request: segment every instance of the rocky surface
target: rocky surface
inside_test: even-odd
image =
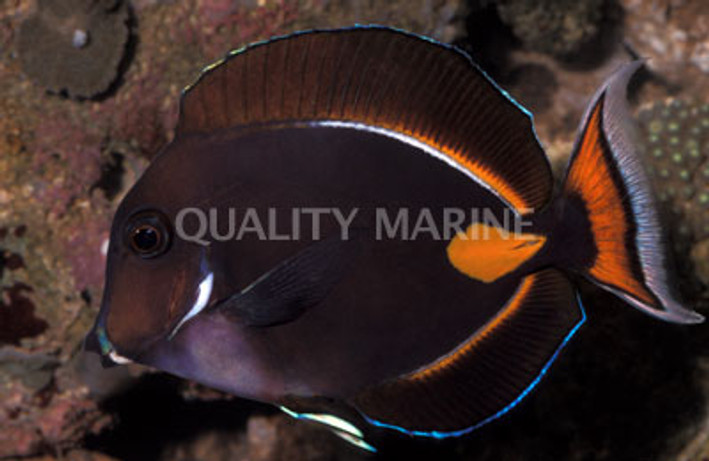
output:
[[[707,5],[701,1],[691,0],[621,0],[621,4],[625,11],[625,38],[627,46],[640,57],[648,59],[647,66],[671,87],[676,86],[676,90],[685,90],[698,89],[706,93],[708,83],[709,69],[709,20],[706,13]]]
[[[586,45],[597,36],[603,16],[603,0],[594,0],[575,2],[570,2],[563,0],[544,0],[532,2],[521,0],[498,0],[497,5],[500,16],[504,23],[510,26],[514,34],[531,50],[547,53],[563,58],[579,52]]]
[[[56,87],[37,78],[23,63],[22,24],[37,15],[38,4],[31,0],[3,0],[0,9],[0,458],[95,460],[123,459],[218,460],[224,459],[283,460],[365,459],[328,432],[256,405],[138,367],[120,368],[104,372],[77,351],[98,309],[103,280],[104,246],[113,212],[124,193],[173,134],[179,93],[207,64],[248,43],[302,29],[369,23],[389,24],[452,42],[469,51],[502,85],[535,113],[538,134],[559,170],[571,149],[577,124],[589,97],[613,68],[634,56],[647,57],[649,71],[641,75],[632,93],[633,106],[660,111],[645,117],[649,137],[653,119],[662,118],[662,130],[681,117],[670,101],[684,101],[693,125],[682,125],[681,158],[675,163],[673,150],[663,151],[662,160],[648,160],[660,177],[667,167],[678,186],[692,182],[692,197],[673,196],[682,209],[682,219],[666,219],[680,245],[676,257],[693,259],[685,272],[688,301],[709,314],[706,286],[709,282],[709,247],[704,230],[707,215],[702,198],[709,188],[702,172],[709,152],[705,134],[691,134],[709,100],[709,5],[703,0],[635,0],[578,2],[573,14],[556,11],[547,29],[534,28],[540,12],[510,1],[404,0],[134,0],[128,7],[131,39],[123,43],[122,69],[114,61],[96,64],[116,81],[99,99],[76,101],[46,91],[67,89],[70,95],[91,96],[98,90],[72,91],[73,79]],[[709,390],[709,331],[706,326],[687,328],[668,326],[644,317],[610,297],[585,286],[583,296],[590,320],[535,393],[505,418],[463,440],[440,443],[396,440],[382,459],[701,459],[709,455],[709,420],[706,413]],[[703,160],[692,164],[695,146]],[[670,182],[658,181],[665,194]],[[51,0],[69,5],[79,0]],[[683,167],[692,177],[683,180]]]

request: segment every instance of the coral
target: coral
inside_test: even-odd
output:
[[[69,263],[74,281],[78,290],[82,291],[88,288],[102,286],[105,266],[105,257],[101,249],[104,241],[108,240],[110,224],[110,215],[100,211],[101,207],[94,205],[89,201],[84,201],[86,209],[95,211],[82,213],[72,222],[72,226],[67,230],[63,239],[64,252],[63,253],[65,260]],[[80,247],[85,251],[75,251]]]
[[[647,147],[646,152],[651,176],[655,178],[659,191],[659,199],[670,205],[672,211],[677,217],[684,216],[684,221],[678,225],[679,234],[697,241],[709,238],[709,151],[709,104],[689,103],[675,99],[668,102],[661,102],[643,110],[639,114],[640,125]]]
[[[106,117],[108,136],[113,144],[126,143],[134,155],[137,151],[149,157],[155,154],[166,143],[177,120],[176,92],[167,90],[163,76],[167,70],[164,62],[160,62],[168,57],[159,57],[149,66],[138,65],[131,74],[127,76],[123,91],[110,100],[96,108],[96,117]]]
[[[19,29],[18,50],[24,72],[52,92],[66,91],[71,97],[90,98],[105,93],[116,79],[129,35],[127,26],[128,10],[126,3],[120,0],[39,0],[36,14],[26,20]]]
[[[0,397],[4,403],[4,411],[0,415],[0,458],[37,455],[50,452],[59,453],[73,446],[83,438],[85,432],[95,432],[106,426],[109,420],[99,412],[97,406],[88,397],[85,390],[75,389],[62,392],[56,392],[49,389],[45,392],[36,393],[28,395],[19,382],[13,382],[0,389]]]
[[[245,436],[236,437],[233,433],[212,432],[185,443],[181,443],[171,447],[161,456],[160,460],[186,461],[196,459],[210,459],[216,461],[227,461],[241,458],[256,461],[266,461],[280,459],[298,461],[323,461],[340,458],[336,455],[346,447],[324,428],[296,423],[284,415],[263,416],[256,415],[248,418]]]
[[[391,0],[384,2],[373,0],[311,0],[299,2],[297,29],[347,27],[356,24],[384,24],[432,37],[445,42],[451,42],[464,35],[464,19],[470,2],[458,0]]]
[[[41,116],[28,117],[19,105],[28,103],[27,98],[4,98],[0,100],[4,117],[0,118],[0,267],[0,400],[3,404],[0,416],[0,458],[61,452],[75,445],[101,420],[106,419],[79,379],[71,374],[71,357],[75,354],[93,315],[80,291],[87,288],[97,296],[101,281],[102,265],[99,240],[106,235],[108,223],[105,200],[88,201],[87,196],[99,172],[101,134],[95,127],[79,125],[74,113],[58,111],[45,102]],[[80,106],[65,100],[66,107]]]
[[[59,366],[60,362],[54,357],[50,355],[42,353],[29,353],[20,349],[8,348],[4,348],[0,350],[0,370],[2,370],[2,375],[0,375],[0,383],[5,384],[14,379],[20,380],[25,387],[34,391],[38,392],[50,385],[53,378],[53,371]]]
[[[705,239],[694,246],[692,250],[692,258],[696,265],[696,271],[699,278],[709,285],[709,239]]]
[[[187,20],[177,20],[178,24],[172,34],[182,34],[181,39],[197,44],[205,55],[208,61],[219,59],[229,51],[250,42],[263,39],[282,33],[298,16],[298,2],[292,0],[235,2],[228,0],[191,0],[195,6],[183,10]]]
[[[544,0],[531,2],[527,0],[499,0],[497,4],[499,14],[503,21],[511,27],[515,35],[530,49],[562,57],[574,53],[596,36],[599,24],[602,18],[602,0],[596,0],[572,2],[565,0]]]
[[[61,216],[75,199],[86,193],[91,185],[97,181],[100,176],[101,134],[95,129],[83,127],[76,121],[65,115],[49,112],[41,119],[35,131],[33,141],[29,143],[30,149],[35,153],[32,168],[34,175],[32,182],[32,193],[39,200],[52,206],[48,209],[53,216]]]
[[[37,336],[43,332],[48,328],[47,322],[42,319],[35,316],[35,307],[31,300],[26,297],[26,293],[32,291],[30,287],[21,283],[16,283],[9,287],[2,289],[3,298],[0,302],[0,345],[9,344],[19,345],[21,340],[25,338]]]
[[[32,288],[23,281],[20,274],[16,274],[16,272],[22,273],[26,266],[19,248],[14,248],[19,251],[12,251],[4,248],[12,245],[13,240],[21,239],[26,234],[26,226],[19,226],[10,232],[5,228],[1,229],[0,238],[0,346],[11,344],[10,345],[20,346],[22,340],[38,336],[48,329],[49,324],[44,320],[36,315],[36,307],[31,298]],[[0,349],[0,365],[2,362],[2,349]]]
[[[706,91],[709,86],[707,75],[709,71],[709,21],[707,21],[707,2],[703,0],[656,0],[652,1],[638,0],[618,0],[625,10],[624,21],[624,42],[634,51],[635,55],[647,59],[646,64],[650,70],[658,73],[662,79],[673,85],[682,85]]]
[[[676,249],[680,255],[687,255],[693,243],[709,239],[709,104],[671,99],[642,109],[639,113],[640,131],[644,141],[646,159],[650,175],[654,180],[659,200],[664,204],[667,214],[666,221],[670,223]],[[702,281],[709,286],[709,277]]]

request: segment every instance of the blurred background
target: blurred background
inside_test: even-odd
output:
[[[687,303],[707,316],[709,306],[709,1],[697,0],[0,0],[0,459],[64,460],[253,460],[357,460],[369,458],[322,429],[292,420],[271,408],[219,393],[136,365],[102,372],[79,354],[81,342],[98,312],[103,280],[105,246],[112,215],[121,198],[159,150],[173,135],[181,89],[195,80],[203,67],[245,44],[298,30],[366,24],[390,25],[453,43],[468,52],[487,72],[535,115],[537,132],[558,173],[562,171],[585,105],[595,90],[618,64],[640,57],[649,59],[631,90],[646,165],[654,178]],[[654,321],[591,287],[582,287],[589,320],[535,392],[508,415],[466,437],[444,442],[397,440],[378,459],[487,460],[709,460],[709,326],[679,327]]]

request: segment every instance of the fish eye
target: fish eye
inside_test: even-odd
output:
[[[152,258],[164,253],[169,246],[170,240],[170,234],[167,220],[163,214],[155,211],[141,212],[130,219],[127,228],[126,238],[131,249],[137,254],[143,258]]]

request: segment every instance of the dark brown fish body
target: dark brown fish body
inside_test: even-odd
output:
[[[698,322],[701,317],[683,308],[668,293],[668,276],[661,258],[656,265],[648,261],[658,245],[653,207],[641,206],[648,197],[643,178],[620,130],[618,105],[632,70],[628,67],[599,91],[584,121],[563,195],[551,200],[552,176],[527,116],[458,51],[381,27],[297,35],[248,49],[207,73],[185,96],[176,139],[158,157],[124,200],[115,217],[101,314],[89,341],[105,355],[120,363],[126,357],[252,399],[278,404],[299,411],[299,415],[334,426],[339,435],[365,446],[366,423],[415,435],[443,437],[462,434],[504,414],[527,395],[585,319],[576,294],[562,270],[584,275],[639,308],[671,322]],[[274,218],[260,232],[253,220],[251,227],[233,229],[228,218],[232,209],[242,224],[247,212],[260,223]],[[195,216],[214,209],[217,233],[196,232],[204,223]],[[526,225],[512,237],[497,235],[512,220]],[[465,220],[450,227],[450,209],[462,212]],[[353,219],[344,227],[332,210]],[[409,228],[394,221],[403,211]],[[190,236],[183,238],[176,229],[191,228]],[[331,402],[323,407],[306,402]]]
[[[271,376],[286,369],[274,365],[284,360],[297,374],[277,376],[262,391],[274,386],[274,393],[289,389],[299,393],[345,397],[358,389],[434,360],[455,347],[492,316],[518,284],[520,274],[489,284],[471,280],[447,263],[446,248],[448,240],[435,240],[425,231],[416,237],[416,242],[394,238],[376,240],[376,210],[386,203],[390,209],[405,209],[411,213],[409,236],[420,210],[427,209],[441,222],[444,208],[471,210],[483,207],[499,211],[507,208],[498,198],[462,173],[402,141],[349,128],[304,127],[251,132],[176,141],[169,154],[185,152],[184,159],[176,160],[190,175],[156,178],[151,175],[165,170],[150,169],[125,202],[133,210],[133,203],[144,205],[161,199],[142,195],[141,184],[161,183],[160,194],[170,196],[172,208],[161,208],[172,220],[178,211],[198,203],[213,205],[215,196],[223,209],[255,209],[265,218],[269,209],[289,210],[317,207],[359,211],[352,227],[358,230],[358,252],[348,272],[347,282],[335,288],[318,307],[308,312],[308,322],[295,322],[261,331],[250,342],[262,346]],[[242,239],[211,243],[209,247],[209,269],[216,274],[214,296],[217,300],[242,289],[285,259],[312,244],[312,224],[304,217],[301,221],[301,241],[260,241],[253,233]],[[200,267],[201,250],[192,243],[175,241],[172,252],[182,245],[193,249],[193,259],[187,266]],[[341,231],[329,220],[322,218],[323,238]],[[243,365],[242,346],[224,351]],[[235,392],[234,377],[230,376],[219,387]],[[236,337],[244,338],[250,329],[234,324]],[[210,156],[201,158],[192,154],[196,148],[209,150]],[[401,175],[402,164],[406,169],[401,181],[391,182],[391,176]],[[402,332],[398,335],[381,334],[388,329]],[[252,374],[237,373],[237,382]],[[184,326],[184,335],[190,335],[191,324]],[[433,311],[429,306],[448,306]],[[234,155],[234,145],[238,143],[238,155]],[[281,213],[282,222],[289,214]]]

